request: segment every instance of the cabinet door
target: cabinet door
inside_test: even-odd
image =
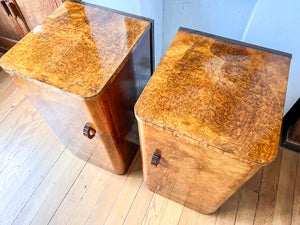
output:
[[[30,31],[21,11],[15,0],[0,0],[0,8],[1,6],[0,15],[0,49],[1,53],[6,51],[16,43]]]
[[[27,23],[31,31],[35,26],[36,26],[41,23],[47,17],[57,8],[65,1],[59,0],[36,0],[32,1],[24,0],[16,0],[17,4],[18,4]]]
[[[143,167],[143,176],[147,186],[150,190],[195,210],[201,213],[209,214],[217,210],[224,202],[259,170],[264,165],[251,162],[245,162],[234,158],[230,154],[225,154],[217,148],[204,144],[198,145],[189,143],[185,138],[176,136],[171,134],[167,131],[156,129],[143,123],[139,122],[139,129]],[[158,157],[153,157],[154,153],[160,155],[159,163],[155,165],[155,160]]]
[[[23,0],[0,0],[1,3],[0,8],[0,52],[5,52],[37,25],[39,24],[57,8],[65,1],[63,0],[37,0],[33,1]]]

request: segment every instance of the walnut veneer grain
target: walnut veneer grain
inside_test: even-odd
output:
[[[218,209],[238,188],[248,180],[262,167],[276,158],[278,147],[283,110],[291,56],[289,54],[223,38],[204,33],[181,28],[177,34],[136,104],[135,113],[138,120],[143,162],[143,172],[145,181],[150,190],[183,204],[202,213],[211,213]],[[161,156],[160,161],[157,167],[151,165],[151,159],[154,152]]]
[[[233,157],[263,163],[270,162],[276,157],[289,70],[290,57],[260,50],[185,31],[180,29],[177,34],[136,105],[136,116],[142,122],[160,129],[167,130],[177,136],[183,137],[193,143],[198,142],[205,143],[230,153]]]
[[[122,66],[128,56],[128,52],[132,50],[142,35],[152,24],[148,21],[134,18],[91,6],[67,1],[40,25],[36,27],[1,59],[1,66],[6,69],[23,75],[29,79],[34,79],[77,95],[85,97],[90,97],[100,93],[108,82],[115,76]]]
[[[122,174],[126,171],[138,147],[137,128],[133,110],[134,104],[150,77],[153,66],[152,51],[152,20],[141,18],[90,4],[67,1],[42,23],[31,32],[2,57],[0,63],[3,68],[23,91],[43,118],[62,142],[66,146],[75,154],[115,173]],[[96,136],[90,140],[82,134],[85,123],[89,123],[96,131]],[[78,145],[82,146],[78,152]]]

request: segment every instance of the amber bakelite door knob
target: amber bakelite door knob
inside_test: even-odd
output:
[[[83,129],[83,135],[89,137],[87,138],[91,139],[95,136],[96,132],[97,131],[93,128],[87,123],[86,123]]]
[[[159,154],[155,153],[154,153],[151,160],[151,165],[155,166],[156,168],[159,163],[161,156]]]

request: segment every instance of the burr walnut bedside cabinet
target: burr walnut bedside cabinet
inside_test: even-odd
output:
[[[75,154],[106,169],[118,174],[124,174],[138,148],[138,133],[133,109],[135,102],[150,78],[153,68],[152,37],[153,21],[148,19],[89,4],[72,1],[66,1],[63,5],[25,37],[1,58],[1,66],[13,79],[16,84],[22,89],[33,105],[64,145]]]
[[[135,106],[135,113],[138,120],[143,166],[144,179],[149,189],[193,209],[206,214],[216,211],[222,204],[260,169],[276,158],[278,147],[291,55],[281,52],[227,39],[209,34],[180,28],[169,48],[140,97]]]

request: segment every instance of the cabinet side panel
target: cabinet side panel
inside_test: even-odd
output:
[[[103,109],[102,101],[100,96],[84,101],[86,105],[89,110],[94,122],[95,122],[95,126],[98,133],[102,142],[107,155],[111,160],[112,165],[113,169],[113,172],[119,174],[123,174],[125,173],[127,168],[125,164],[124,157],[121,152],[120,148],[117,144],[115,135],[112,130],[110,126],[111,120],[114,118],[111,118],[107,115]]]
[[[151,76],[151,65],[150,42],[150,30],[148,29],[143,35],[135,47],[132,53],[115,78],[103,91],[100,95],[90,99],[87,98],[86,102],[92,114],[95,121],[97,121],[105,118],[105,122],[108,126],[106,133],[112,134],[111,138],[105,135],[105,139],[108,144],[108,151],[111,155],[111,158],[121,157],[121,159],[115,166],[125,171],[130,164],[138,148],[139,144],[137,124],[134,114],[134,105]],[[99,128],[103,122],[99,121]],[[90,106],[91,103],[94,106]]]
[[[143,173],[145,181],[150,190],[182,204],[199,212],[207,214],[216,211],[221,205],[262,167],[262,164],[248,163],[240,161],[207,146],[196,146],[186,142],[185,139],[177,137],[141,123],[139,123],[139,132],[141,143],[141,148],[143,163]],[[151,165],[151,159],[154,152],[161,155],[160,161],[157,167]]]
[[[71,95],[58,89],[52,88],[46,85],[37,84],[31,80],[10,73],[10,75],[14,81],[21,89],[44,120],[64,145],[75,155],[84,160],[88,160],[93,163],[106,169],[114,172],[114,168],[108,155],[100,137],[100,132],[98,130],[94,138],[90,139],[83,135],[83,127],[88,121],[92,127],[96,125],[89,113],[84,102],[78,97],[74,95]]]

